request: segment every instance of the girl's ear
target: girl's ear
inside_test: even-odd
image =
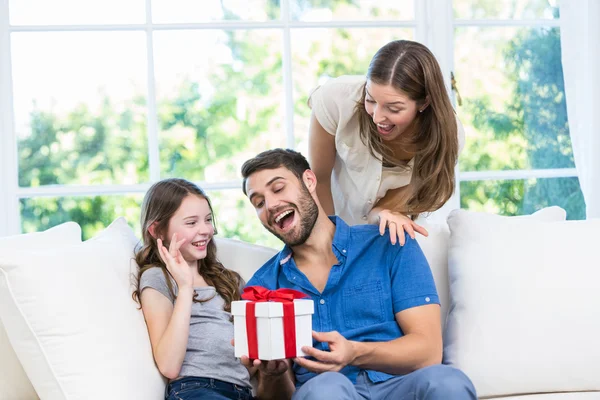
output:
[[[148,231],[153,238],[156,239],[157,239],[155,231],[157,223],[156,221],[149,226]]]

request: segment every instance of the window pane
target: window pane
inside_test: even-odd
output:
[[[559,28],[484,28],[457,28],[455,42],[456,78],[464,104],[458,108],[458,113],[467,133],[466,147],[461,154],[460,167],[462,171],[524,169],[565,168],[575,167],[567,120],[563,75],[561,60],[560,33]]]
[[[461,182],[460,187],[461,207],[477,211],[489,212],[504,215],[517,215],[530,214],[542,208],[555,205],[564,208],[567,212],[567,219],[576,220],[585,219],[585,205],[578,178],[553,178],[518,180],[498,180]]]
[[[145,0],[129,0],[125,1],[117,0],[51,0],[9,0],[10,20],[11,25],[51,25],[74,24],[78,25],[89,24],[114,24],[141,23],[145,22]]]
[[[264,228],[257,216],[253,207],[240,188],[226,190],[210,191],[207,193],[210,198],[212,203],[219,236],[223,237],[236,239],[252,243],[279,249],[283,247],[283,243]]]
[[[321,21],[344,20],[410,20],[414,19],[414,0],[311,0],[291,0],[291,5],[292,19],[302,21]]]
[[[308,147],[308,130],[310,114],[310,110],[307,104],[308,96],[312,89],[332,77],[337,77],[343,75],[365,75],[370,61],[378,49],[392,40],[403,39],[411,40],[413,36],[413,29],[398,29],[360,28],[358,29],[293,29],[291,33],[293,64],[294,98],[295,109],[294,128],[296,143],[299,151],[306,155]]]
[[[145,36],[140,32],[47,32],[43,33],[16,33],[12,34],[15,126],[18,139],[19,183],[23,187],[57,184],[132,184],[147,180],[146,98],[146,69]]]
[[[459,19],[555,19],[559,18],[559,12],[557,0],[453,0],[454,12],[455,17]]]
[[[159,32],[155,34],[155,56],[160,138],[161,172],[163,177],[183,177],[195,181],[215,182],[240,178],[240,168],[245,160],[268,148],[285,146],[281,60],[281,33],[277,30],[221,31],[203,30],[196,31]]]
[[[278,0],[168,0],[152,0],[153,23],[192,23],[227,20],[266,21],[280,18],[280,6]]]
[[[22,199],[20,201],[22,231],[26,233],[44,230],[62,223],[72,221],[78,223],[82,229],[83,241],[91,238],[117,218],[123,216],[135,232],[136,236],[140,237],[140,208],[144,194],[133,194],[131,195],[108,195],[88,197],[45,197]]]

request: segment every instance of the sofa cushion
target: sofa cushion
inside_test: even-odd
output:
[[[33,250],[40,251],[48,250],[70,245],[81,242],[81,230],[78,224],[69,222],[54,227],[42,232],[18,235],[0,238],[0,266],[21,258],[24,254]],[[26,400],[37,399],[38,397],[30,381],[22,367],[12,347],[0,317],[0,373],[0,398],[15,400]]]
[[[518,218],[490,220],[484,223],[463,210],[451,213],[448,221],[451,234],[449,252],[449,273],[451,304],[446,326],[444,361],[461,369],[472,379],[480,396],[494,396],[549,392],[560,392],[600,390],[600,320],[597,313],[600,308],[600,255],[597,242],[600,235],[600,220],[549,222]]]
[[[137,240],[124,220],[119,218],[97,236],[85,242],[61,249],[22,255],[21,259],[0,266],[0,314],[14,349],[40,397],[49,400],[125,398],[163,399],[164,380],[155,366],[143,314],[131,297],[129,282],[130,263]]]
[[[450,236],[450,232],[446,222],[440,223],[433,223],[428,219],[423,219],[416,222],[427,228],[429,235],[426,237],[419,234],[416,235],[417,240],[429,264],[433,274],[441,305],[441,312],[442,326],[444,328],[450,302],[448,279],[448,247]],[[524,216],[510,217],[478,212],[466,211],[461,211],[479,225],[485,224],[490,221],[502,220],[507,218],[512,219],[532,218],[544,221],[563,221],[567,218],[565,210],[556,206],[541,209],[530,216]]]
[[[494,400],[600,400],[600,392],[569,392],[567,393],[547,393],[539,394],[525,395],[502,397],[493,397]]]

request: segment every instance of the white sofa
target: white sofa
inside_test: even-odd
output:
[[[472,379],[481,398],[536,400],[579,400],[600,399],[600,255],[597,243],[600,236],[600,221],[565,221],[564,210],[553,207],[526,217],[505,217],[462,211],[453,211],[446,224],[424,224],[431,234],[418,240],[431,266],[441,299],[444,331],[444,361],[463,369]],[[154,365],[143,316],[131,298],[131,273],[136,267],[132,257],[137,238],[121,217],[94,238],[81,243],[81,231],[76,223],[67,223],[43,232],[0,239],[0,400],[43,399],[162,399],[165,382]],[[246,280],[277,250],[217,237],[218,255],[224,265],[238,271]]]

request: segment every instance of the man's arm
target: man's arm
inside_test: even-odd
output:
[[[313,337],[318,341],[327,342],[331,351],[327,352],[308,347],[302,349],[307,355],[315,357],[316,361],[300,358],[294,359],[298,364],[313,372],[338,371],[348,365],[352,365],[365,369],[375,370],[396,375],[405,374],[427,366],[441,363],[442,357],[442,339],[440,317],[440,307],[436,304],[431,304],[411,308],[395,313],[396,320],[404,333],[402,337],[386,342],[356,342],[347,340],[337,332],[313,333]]]
[[[440,306],[436,304],[432,304],[412,308],[396,313],[396,320],[404,333],[403,337],[387,342],[351,342],[354,349],[354,356],[351,364],[364,369],[371,369],[397,375],[408,373],[427,366],[441,363],[443,349],[440,316]]]

